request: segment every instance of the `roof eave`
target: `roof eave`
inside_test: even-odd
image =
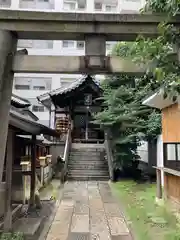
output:
[[[52,103],[53,105],[52,99],[51,101],[50,93],[49,93],[45,96],[46,95],[42,95],[38,97],[37,96],[37,100],[42,104],[48,109],[50,110],[51,106]]]
[[[169,97],[165,98],[164,97],[164,91],[165,90],[161,89],[160,90],[150,96],[143,101],[142,104],[150,107],[162,110],[163,109],[175,103],[176,102],[173,102],[172,98]]]
[[[10,123],[11,125],[16,127],[28,133],[38,135],[43,134],[55,137],[60,137],[60,133],[59,133],[53,129],[52,129],[34,121],[29,120],[22,117],[18,116],[15,114],[11,112],[10,113]]]

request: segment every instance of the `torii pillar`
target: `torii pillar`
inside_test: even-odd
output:
[[[4,163],[6,146],[8,130],[9,118],[9,113],[11,104],[11,100],[13,81],[14,73],[12,72],[12,68],[13,58],[17,48],[17,38],[14,33],[10,32],[11,31],[0,30],[0,59],[1,57],[0,64],[0,186],[1,184],[3,175]]]

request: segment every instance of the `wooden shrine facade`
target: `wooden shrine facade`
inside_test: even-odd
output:
[[[72,83],[68,86],[63,88],[58,89],[47,94],[41,96],[37,99],[40,101],[47,107],[53,104],[55,108],[54,113],[54,125],[57,131],[59,131],[65,135],[67,134],[69,128],[71,127],[72,131],[72,138],[74,142],[82,142],[86,143],[101,142],[104,140],[104,134],[99,125],[93,123],[93,117],[95,113],[101,111],[101,106],[100,101],[96,100],[102,95],[102,90],[98,83],[92,77],[88,76],[80,79]]]

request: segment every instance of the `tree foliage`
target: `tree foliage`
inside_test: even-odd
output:
[[[168,13],[169,16],[174,16],[179,12],[180,6],[180,0],[147,0],[146,2],[145,9],[144,7],[143,12],[161,13]]]
[[[130,42],[118,43],[113,50],[112,54],[131,59],[139,65],[146,64],[147,70],[143,76],[137,77],[139,76],[134,77],[126,75],[114,76],[110,78],[107,78],[103,86],[104,90],[103,98],[105,107],[103,111],[96,115],[96,122],[100,123],[103,126],[111,129],[115,158],[118,165],[122,165],[131,162],[137,158],[136,150],[142,136],[147,140],[155,139],[161,131],[161,115],[159,111],[142,106],[142,100],[160,87],[163,87],[165,92],[164,97],[171,96],[174,101],[175,101],[180,92],[180,72],[179,61],[177,53],[180,43],[180,31],[176,29],[176,27],[168,24],[169,20],[180,12],[180,0],[147,0],[146,4],[142,12],[143,14],[147,12],[149,13],[166,14],[166,20],[158,25],[159,35],[156,39],[145,38],[139,35],[135,42]]]
[[[179,58],[177,53],[179,48],[180,42],[180,31],[176,27],[171,24],[168,24],[172,17],[175,17],[180,11],[180,0],[148,0],[143,11],[144,12],[161,13],[165,13],[166,19],[164,22],[160,23],[158,28],[160,36],[155,39],[150,39],[140,38],[140,42],[138,37],[137,41],[134,44],[136,50],[134,51],[141,50],[142,52],[142,57],[136,60],[141,62],[144,61],[148,61],[149,65],[148,69],[153,73],[156,80],[159,81],[164,88],[166,95],[164,96],[170,95],[174,100],[179,95],[180,91],[180,73]]]
[[[148,140],[156,138],[161,130],[161,124],[160,113],[147,107],[142,105],[142,99],[150,92],[159,87],[152,75],[147,74],[140,77],[131,76],[124,74],[106,78],[102,86],[104,90],[103,99],[104,110],[96,115],[96,123],[100,123],[104,128],[108,128],[111,130],[112,144],[115,160],[115,167],[121,168],[123,167],[132,166],[134,162],[138,159],[137,151],[137,147],[142,139]],[[128,43],[118,43],[113,50],[112,54],[129,58],[133,56],[134,43]]]

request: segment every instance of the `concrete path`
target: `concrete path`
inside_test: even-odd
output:
[[[67,182],[64,187],[63,196],[57,211],[53,222],[51,226],[46,240],[132,240],[130,233],[116,201],[112,195],[110,188],[107,182]]]

